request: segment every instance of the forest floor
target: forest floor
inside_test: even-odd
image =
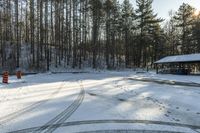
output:
[[[199,76],[158,75],[152,72],[148,73],[138,73],[131,71],[118,72],[114,71],[94,72],[95,71],[87,73],[59,73],[55,74],[51,73],[40,74],[24,76],[21,80],[17,80],[15,76],[11,76],[9,80],[9,84],[0,84],[0,133],[12,132],[16,133],[39,132],[72,133],[77,132],[86,133],[84,132],[95,133],[110,133],[114,132],[127,133],[180,133],[193,133],[200,132],[200,87],[198,86],[200,83]],[[180,82],[186,84],[175,84]]]

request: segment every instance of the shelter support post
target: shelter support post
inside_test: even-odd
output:
[[[156,74],[158,74],[158,64],[156,64]]]

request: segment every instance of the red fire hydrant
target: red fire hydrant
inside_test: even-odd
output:
[[[4,71],[6,72],[3,72],[3,81],[1,82],[8,84],[8,79],[9,75],[8,71]]]

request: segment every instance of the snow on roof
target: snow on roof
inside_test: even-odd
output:
[[[168,56],[159,60],[155,62],[155,64],[170,63],[176,63],[191,62],[200,62],[200,54],[190,54],[186,55],[182,55],[172,56]]]

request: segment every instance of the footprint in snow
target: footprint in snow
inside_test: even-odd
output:
[[[171,114],[171,112],[169,111],[166,112],[169,114]]]
[[[126,99],[120,98],[117,99],[122,102],[126,101]]]
[[[179,122],[181,120],[173,118],[173,120]]]
[[[187,111],[190,111],[190,109],[187,109]]]
[[[169,115],[167,114],[164,115],[167,117],[169,117]]]
[[[176,109],[179,109],[179,107],[176,107]]]
[[[200,115],[200,112],[195,113],[198,115]]]

